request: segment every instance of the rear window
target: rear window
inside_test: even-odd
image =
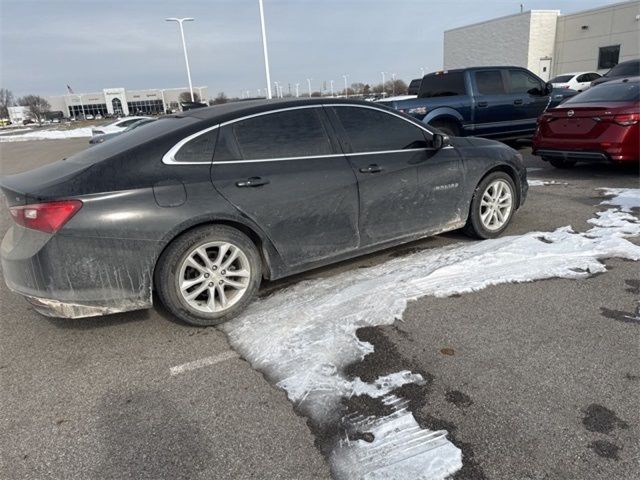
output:
[[[617,65],[610,70],[605,76],[635,76],[640,75],[640,62],[636,61],[634,62],[625,62]]]
[[[640,83],[605,83],[591,88],[582,93],[568,99],[564,104],[578,103],[615,102],[631,102],[640,100]]]
[[[90,164],[118,154],[147,142],[163,136],[175,130],[189,126],[191,124],[196,123],[200,120],[187,117],[164,117],[148,124],[117,136],[105,142],[86,149],[67,158],[67,161],[75,163]]]
[[[550,83],[562,83],[569,82],[573,77],[573,75],[562,75],[552,78],[550,81]]]
[[[463,72],[451,72],[453,73],[431,74],[424,77],[421,82],[419,93],[419,98],[426,98],[447,96],[466,95],[466,91]]]
[[[418,95],[420,90],[420,86],[422,81],[422,79],[415,79],[410,82],[407,93],[410,95]]]

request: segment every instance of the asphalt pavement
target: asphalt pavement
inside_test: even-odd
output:
[[[14,479],[49,478],[81,479],[94,478],[176,479],[217,478],[295,479],[330,478],[330,470],[305,419],[295,411],[285,394],[234,353],[224,334],[215,328],[202,329],[182,325],[160,308],[83,320],[48,319],[37,314],[24,300],[8,291],[3,281],[0,287],[1,326],[0,349],[0,477]],[[393,325],[359,331],[361,338],[374,344],[377,350],[351,370],[366,379],[405,369],[422,372],[428,383],[404,391],[419,425],[432,429],[444,428],[463,453],[463,468],[455,479],[628,479],[640,477],[640,416],[637,405],[640,398],[640,322],[632,320],[639,298],[640,278],[637,262],[608,260],[606,273],[580,280],[554,279],[523,284],[503,284],[468,294],[446,298],[423,297],[410,303],[402,318]],[[516,215],[506,234],[551,230],[568,224],[583,232],[599,207],[601,187],[639,187],[638,172],[597,165],[557,171],[524,150],[530,178],[556,182],[531,188],[527,203]],[[4,175],[27,170],[84,149],[88,139],[0,143],[0,173]],[[263,286],[263,294],[295,282],[377,264],[396,256],[470,240],[453,232]],[[4,201],[0,209],[0,233],[4,234],[11,222]]]

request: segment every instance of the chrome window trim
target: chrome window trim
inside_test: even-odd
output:
[[[397,153],[413,151],[418,151],[435,150],[432,148],[424,148],[400,150],[395,150],[364,152],[347,153],[323,155],[314,155],[290,157],[242,160],[233,160],[214,162],[210,161],[196,162],[180,162],[175,160],[175,156],[184,145],[195,138],[218,128],[222,127],[253,118],[261,116],[295,110],[315,108],[332,107],[347,107],[369,109],[393,116],[401,119],[412,125],[425,131],[431,135],[434,133],[429,130],[406,118],[399,114],[376,107],[356,104],[339,104],[318,104],[289,107],[252,114],[212,126],[197,132],[181,140],[170,149],[162,158],[163,163],[169,165],[193,165],[212,164],[246,163],[276,161],[284,161],[314,158],[332,158],[344,156],[356,156],[382,154]]]

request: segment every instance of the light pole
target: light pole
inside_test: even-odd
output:
[[[275,91],[276,98],[280,97],[279,96],[279,91],[278,82],[276,81],[274,81]],[[270,99],[272,98],[271,93],[271,89],[269,89],[267,98]]]
[[[299,85],[301,84],[297,83],[295,84],[296,98],[299,98]]]
[[[345,88],[345,98],[348,98],[348,74],[347,74],[342,75],[342,76],[344,80]]]
[[[382,96],[385,97],[386,93],[385,88],[385,71],[381,72],[382,78]]]
[[[183,49],[186,67],[191,98],[191,102],[195,102],[193,90],[190,70],[187,51],[185,39],[183,26],[183,22],[188,21],[194,21],[194,18],[166,18],[165,21],[174,21],[178,23],[180,31]]]
[[[421,75],[423,78],[425,73],[425,69],[422,67],[420,68],[421,74]]]
[[[313,96],[312,95],[311,80],[313,80],[309,78],[305,79],[307,80],[309,93],[309,97]]]
[[[334,81],[332,80],[331,79],[330,84],[331,97],[334,97]]]
[[[265,26],[264,13],[263,0],[259,0],[259,5],[262,37],[263,49],[264,60],[265,66],[266,79],[267,89],[267,99],[271,99],[272,97],[270,74],[266,33]]]

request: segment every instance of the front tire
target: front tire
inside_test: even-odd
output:
[[[467,223],[463,229],[464,233],[475,238],[486,239],[498,237],[507,227],[517,206],[517,191],[511,177],[504,172],[498,171],[490,174],[483,178],[474,191]]]
[[[186,323],[196,326],[214,326],[230,320],[245,308],[258,290],[262,276],[260,255],[255,245],[245,234],[233,228],[222,225],[209,225],[192,230],[175,239],[165,250],[159,260],[155,275],[155,284],[158,296],[168,311]]]

